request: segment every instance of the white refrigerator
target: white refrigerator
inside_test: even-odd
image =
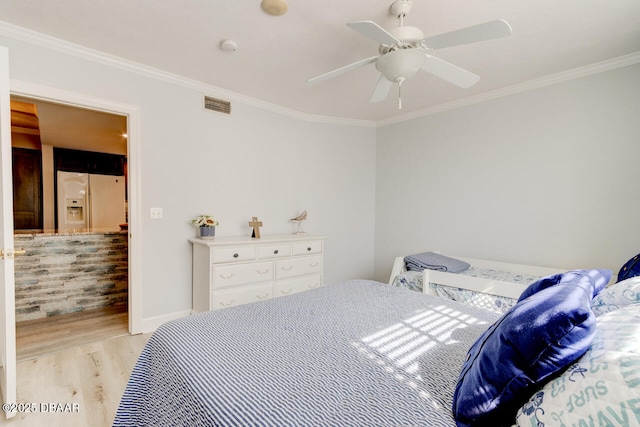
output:
[[[57,227],[59,231],[79,230],[94,231],[98,230],[111,231],[120,229],[120,224],[126,223],[126,201],[124,176],[103,175],[57,171]]]

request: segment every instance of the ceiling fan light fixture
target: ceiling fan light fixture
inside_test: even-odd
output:
[[[426,57],[424,53],[416,49],[399,49],[388,53],[378,58],[375,65],[377,70],[381,72],[390,82],[395,82],[399,79],[408,79],[415,75],[422,67],[426,61]]]

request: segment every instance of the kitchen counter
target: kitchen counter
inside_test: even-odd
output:
[[[41,231],[37,230],[14,230],[14,237],[37,236],[43,237],[58,236],[65,236],[88,235],[122,234],[127,234],[129,230],[114,230],[110,229],[96,230],[84,230],[81,229],[77,230],[66,230],[62,231],[48,230]]]
[[[28,320],[121,304],[127,304],[128,296],[128,232],[120,230],[105,231],[91,231],[36,233],[14,234],[14,246],[16,250],[24,249],[26,253],[15,257],[16,321]]]

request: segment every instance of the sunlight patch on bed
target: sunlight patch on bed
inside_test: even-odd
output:
[[[365,337],[358,342],[351,343],[364,357],[381,366],[384,370],[409,387],[416,389],[420,387],[418,383],[422,382],[419,372],[419,359],[436,346],[457,343],[451,336],[454,330],[474,325],[487,323],[474,317],[443,305],[419,312],[408,318]],[[428,400],[428,393],[420,392],[421,396]]]

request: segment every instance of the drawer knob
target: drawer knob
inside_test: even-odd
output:
[[[277,255],[279,252],[280,251],[276,249],[276,251],[275,249],[273,253]]]
[[[230,306],[231,305],[236,301],[232,299],[233,300],[225,301],[221,301],[220,304],[221,306],[226,307]]]
[[[268,298],[269,297],[269,293],[264,293],[266,294],[256,295],[256,298],[261,300],[264,299]]]
[[[281,294],[286,295],[290,294],[292,291],[292,289],[290,288],[287,290],[281,290]]]
[[[233,256],[234,258],[238,258],[239,256],[239,254],[238,253],[234,253]]]
[[[308,247],[307,250],[308,251],[310,252],[312,249],[311,247]]]
[[[267,270],[256,270],[256,273],[262,275],[266,274],[270,272],[270,269],[265,269]]]
[[[291,271],[293,268],[293,266],[288,266],[286,267],[284,266],[280,268],[284,271]]]

